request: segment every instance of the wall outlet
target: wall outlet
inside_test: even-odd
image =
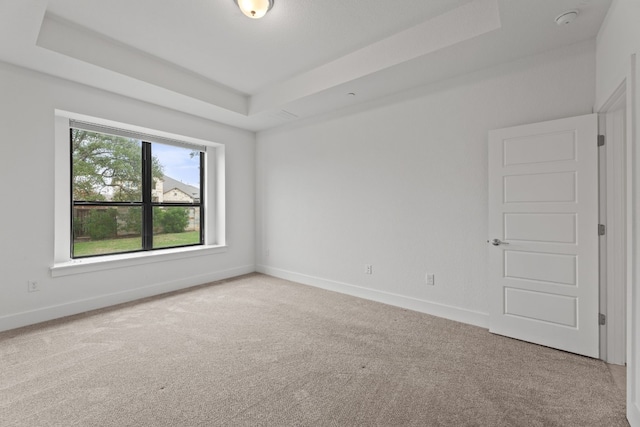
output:
[[[372,274],[372,265],[366,264],[365,267],[365,274],[370,274],[368,275]]]
[[[27,287],[28,292],[35,292],[40,291],[39,283],[36,281],[28,281],[28,289]]]
[[[433,274],[429,274],[427,273],[426,277],[426,281],[427,285],[432,286],[436,285],[435,284],[435,275]]]
[[[265,256],[267,259],[270,255],[270,249],[266,248],[268,249],[265,249]]]

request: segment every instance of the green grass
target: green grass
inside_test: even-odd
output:
[[[123,238],[107,240],[74,242],[74,256],[77,257],[125,252],[139,250],[142,248],[141,237],[134,237],[132,238]],[[154,248],[165,248],[199,243],[199,231],[190,231],[192,232],[173,233],[154,235]]]
[[[163,248],[175,246],[179,246],[191,244],[195,244],[199,243],[200,237],[199,231],[191,231],[193,232],[174,233],[155,235],[154,238],[154,248]]]

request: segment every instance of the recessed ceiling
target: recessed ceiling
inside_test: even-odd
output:
[[[241,13],[233,0],[191,0],[187,1],[129,0],[50,0],[46,9],[51,13],[111,38],[193,71],[214,81],[251,95],[268,85],[281,82],[301,72],[306,71],[455,8],[472,0],[433,0],[403,1],[402,9],[398,7],[398,2],[386,0],[276,0],[275,7],[262,20],[249,20]]]
[[[155,0],[9,0],[0,3],[0,60],[251,130],[261,130],[310,116],[488,66],[594,38],[610,4],[611,0],[404,0],[400,2],[381,0],[276,0],[274,8],[261,21],[245,18],[232,0],[159,1]],[[559,27],[553,22],[556,16],[569,9],[580,9],[580,16],[570,25]],[[344,96],[355,91],[358,97]]]

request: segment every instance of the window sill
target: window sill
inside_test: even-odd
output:
[[[205,246],[178,248],[171,249],[116,255],[109,255],[98,257],[71,260],[67,262],[56,263],[50,267],[51,277],[58,277],[126,267],[161,262],[171,261],[226,252],[228,246],[220,245],[209,245]]]

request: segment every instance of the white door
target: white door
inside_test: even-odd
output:
[[[598,298],[599,294],[597,114],[495,130],[489,133],[489,188],[490,332],[596,358],[599,354]]]

